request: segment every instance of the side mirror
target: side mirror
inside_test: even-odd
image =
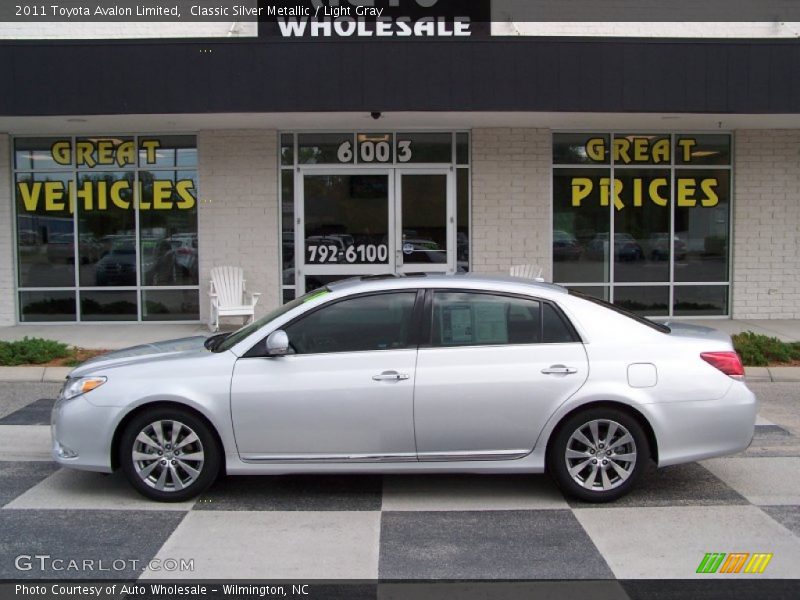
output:
[[[266,350],[267,356],[273,357],[284,356],[290,353],[290,348],[288,336],[284,330],[276,330],[270,334],[266,340]]]

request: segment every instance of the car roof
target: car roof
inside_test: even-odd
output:
[[[490,290],[512,292],[556,294],[568,294],[567,289],[558,285],[542,281],[506,276],[493,276],[470,274],[457,274],[453,275],[441,274],[419,273],[420,274],[362,276],[331,283],[326,286],[331,292],[347,294],[359,291],[371,291],[391,289],[418,288],[441,288]]]

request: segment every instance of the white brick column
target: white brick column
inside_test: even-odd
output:
[[[552,184],[552,138],[550,130],[532,129],[493,128],[472,130],[472,263],[474,272],[488,274],[508,274],[512,264],[535,264],[543,269],[543,276],[549,280],[552,276],[551,188]]]
[[[206,322],[209,313],[208,290],[210,269],[215,266],[229,265],[243,267],[249,292],[259,292],[263,294],[257,308],[257,317],[278,306],[280,281],[277,179],[277,132],[270,130],[213,130],[198,133],[199,177],[199,251],[201,319]]]
[[[800,195],[800,130],[744,130],[735,133],[733,268],[733,288],[732,317],[740,319],[800,319]]]
[[[14,275],[15,271],[13,245],[14,233],[12,199],[11,194],[11,175],[10,140],[8,134],[0,134],[0,257],[3,257],[0,261],[0,326],[12,325],[16,322],[15,305],[15,288]]]

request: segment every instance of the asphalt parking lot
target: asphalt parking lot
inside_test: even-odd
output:
[[[58,384],[6,383],[0,385],[0,579],[144,578],[214,579],[495,580],[563,579],[620,580],[731,578],[790,579],[800,574],[800,383],[752,383],[762,403],[754,444],[743,454],[649,472],[637,491],[611,505],[592,506],[565,499],[546,476],[239,477],[222,479],[196,501],[170,505],[153,503],[138,496],[119,474],[105,475],[59,469],[49,458],[49,412]],[[763,574],[696,574],[705,553],[773,553]],[[102,560],[109,570],[66,569],[67,561]],[[192,560],[193,570],[166,570],[165,561]],[[50,555],[47,561],[18,564],[17,556]]]

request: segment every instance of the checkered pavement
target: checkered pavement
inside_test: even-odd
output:
[[[694,574],[705,552],[772,552],[774,557],[761,578],[798,578],[800,572],[800,459],[797,436],[769,421],[759,425],[752,448],[741,455],[649,471],[636,491],[613,504],[596,506],[565,499],[547,476],[334,476],[226,477],[195,501],[176,504],[155,504],[137,495],[120,474],[107,475],[60,469],[48,458],[49,430],[47,425],[52,399],[34,401],[0,420],[0,578],[206,578],[401,580],[657,579],[734,576]],[[154,558],[194,559],[194,572],[143,572],[140,566],[106,572],[20,571],[14,567],[14,556],[42,554],[71,559],[120,559],[144,565]]]

